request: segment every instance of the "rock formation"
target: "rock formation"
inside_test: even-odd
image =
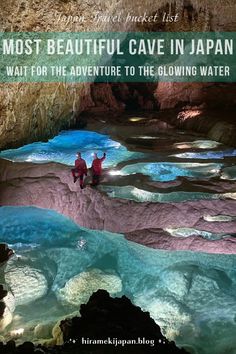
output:
[[[220,84],[194,84],[190,83],[168,84],[163,83],[151,85],[113,84],[73,84],[67,85],[63,83],[16,83],[14,84],[0,84],[0,149],[16,147],[29,142],[48,139],[64,128],[68,128],[75,125],[81,112],[89,112],[114,111],[118,113],[125,109],[133,109],[156,110],[159,106],[164,109],[184,104],[193,105],[218,101],[225,105],[229,103],[231,107],[235,107],[235,94],[229,95],[230,90],[235,90],[234,85],[224,87]],[[91,1],[56,0],[52,2],[48,0],[39,1],[35,0],[30,2],[13,0],[3,0],[1,4],[0,21],[0,31],[116,31],[233,31],[236,27],[234,0],[221,1],[185,0],[162,0],[157,3],[150,0],[131,2],[127,0],[115,1],[107,3],[101,0],[95,2]],[[179,13],[179,21],[174,24],[163,24],[162,20],[154,24],[145,24],[129,21],[123,21],[114,23],[105,21],[95,21],[93,17],[95,13],[113,15],[120,13],[124,18],[129,13],[142,16],[145,12],[151,14],[158,13],[160,19],[164,12]],[[76,17],[84,17],[85,21],[79,21]],[[215,100],[215,94],[219,92],[219,100]],[[227,91],[228,98],[223,94]]]
[[[210,139],[218,141],[228,145],[235,146],[236,127],[234,117],[234,113],[236,106],[235,94],[236,94],[236,84],[190,83],[165,83],[163,82],[158,84],[155,95],[158,100],[161,110],[169,110],[173,109],[170,114],[163,115],[163,120],[164,119],[181,129],[185,129],[195,131],[207,135]]]
[[[91,295],[97,290],[101,289],[108,290],[109,294],[113,295],[122,291],[122,283],[120,279],[117,274],[107,274],[98,269],[92,269],[88,271],[80,273],[72,278],[66,283],[64,288],[60,289],[58,296],[62,302],[68,303],[72,305],[77,305],[82,303],[86,303]]]
[[[235,253],[236,249],[236,242],[234,237],[229,237],[214,241],[205,239],[196,235],[191,236],[187,237],[170,237],[169,233],[158,229],[146,229],[142,230],[139,230],[128,233],[125,235],[128,240],[139,243],[146,246],[158,249],[191,251],[196,252],[203,252],[221,254],[230,254]]]
[[[131,353],[150,353],[154,352],[163,353],[185,353],[185,350],[176,348],[174,343],[169,341],[161,334],[160,329],[150,317],[149,313],[142,312],[139,307],[133,306],[129,299],[125,297],[112,299],[105,290],[99,290],[93,294],[86,305],[81,305],[80,309],[81,317],[76,317],[70,320],[62,321],[60,326],[63,333],[64,341],[76,341],[78,348],[82,348],[82,338],[99,339],[107,340],[109,337],[111,341],[114,337],[117,341],[122,340],[132,340],[145,339],[147,343],[156,343],[153,346],[149,344],[145,345],[132,345],[120,347],[107,349],[106,345],[102,346],[99,352],[103,350],[109,353],[116,352],[120,353],[124,352]]]
[[[7,246],[7,245],[1,243],[0,246],[0,265],[3,265],[3,263],[7,262],[14,252],[12,251],[14,250],[9,249]]]
[[[86,305],[82,305],[80,310],[81,316],[65,320],[61,322],[60,326],[65,343],[61,346],[57,346],[48,348],[41,345],[35,347],[32,343],[26,342],[16,348],[15,341],[10,341],[5,345],[0,342],[0,349],[2,354],[29,354],[33,353],[70,354],[96,353],[100,354],[121,353],[135,353],[139,354],[156,353],[164,354],[187,353],[184,349],[179,349],[174,342],[169,342],[162,334],[158,325],[152,320],[148,312],[142,312],[140,308],[133,305],[128,298],[124,296],[121,298],[111,298],[107,292],[103,290],[99,290],[92,295]],[[93,341],[100,340],[109,341],[105,344],[85,344],[86,339]],[[130,344],[132,340],[137,342],[142,340],[146,344]],[[111,344],[113,340],[115,344]]]
[[[177,249],[175,248],[185,249],[189,247],[195,250],[203,251],[229,253],[236,253],[236,245],[233,238],[228,237],[211,243],[200,238],[188,239],[182,238],[181,244],[171,237],[162,236],[162,243],[160,238],[155,239],[152,234],[152,241],[145,242],[145,229],[162,229],[175,228],[177,219],[179,228],[193,228],[210,232],[235,233],[236,229],[236,220],[226,222],[222,220],[216,223],[209,222],[205,219],[205,215],[234,215],[236,201],[232,199],[224,200],[210,200],[190,201],[178,203],[138,203],[131,200],[121,199],[112,199],[105,194],[89,186],[81,191],[71,178],[69,167],[54,163],[43,164],[21,163],[12,163],[1,159],[0,186],[0,205],[26,206],[31,205],[55,210],[69,217],[82,226],[94,229],[98,229],[127,234],[129,238],[133,238],[132,233],[142,229],[144,244],[150,243],[154,248],[155,241],[158,248]],[[216,187],[229,192],[230,185],[222,183]],[[121,221],[125,218],[126,222]]]
[[[4,301],[3,303],[3,299],[7,296],[7,292],[4,288],[3,285],[0,285],[0,327],[1,329],[1,325],[3,314],[4,316],[5,306],[6,308]]]
[[[10,323],[12,319],[11,310],[8,305],[10,305],[8,303],[11,297],[10,293],[6,290],[2,284],[0,284],[0,332]],[[4,264],[4,263],[8,261],[13,254],[13,250],[9,249],[6,244],[4,244],[0,243],[0,266],[1,268]],[[3,269],[0,269],[0,281],[4,281],[4,278]]]

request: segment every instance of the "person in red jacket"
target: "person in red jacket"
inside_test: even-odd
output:
[[[74,178],[74,183],[76,182],[79,177],[80,180],[80,188],[83,189],[84,187],[84,175],[87,176],[87,167],[86,163],[84,159],[82,159],[81,154],[79,151],[77,154],[77,158],[75,161],[75,168],[74,168],[71,170],[73,178]]]
[[[102,173],[102,163],[105,159],[106,157],[106,153],[104,153],[102,158],[98,158],[97,154],[95,152],[94,157],[94,159],[92,163],[92,186],[96,186],[98,185],[100,181],[100,177]]]

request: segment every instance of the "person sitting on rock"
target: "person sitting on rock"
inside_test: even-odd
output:
[[[94,161],[93,159],[91,170],[92,168],[92,186],[96,186],[98,185],[100,181],[100,177],[102,173],[102,163],[105,159],[106,157],[106,153],[104,153],[102,158],[98,158],[97,154],[95,152],[94,157]]]
[[[73,178],[74,178],[74,183],[76,182],[79,177],[80,180],[80,188],[83,189],[84,187],[84,176],[87,176],[87,167],[86,163],[84,159],[82,159],[81,154],[79,151],[77,154],[77,158],[75,161],[75,168],[74,168],[71,170]]]

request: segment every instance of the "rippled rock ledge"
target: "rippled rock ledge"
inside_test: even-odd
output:
[[[81,305],[80,309],[81,317],[76,317],[62,321],[60,327],[63,336],[64,344],[60,346],[46,347],[41,345],[37,346],[30,342],[26,342],[16,348],[15,342],[11,341],[6,344],[0,343],[0,353],[7,354],[56,353],[69,353],[73,354],[94,353],[100,354],[109,353],[129,353],[144,354],[148,353],[169,354],[186,354],[186,350],[178,348],[173,341],[168,341],[162,334],[159,327],[150,316],[148,312],[144,312],[138,307],[133,305],[127,297],[117,298],[111,298],[107,291],[99,290],[91,296],[87,304]],[[108,344],[85,344],[82,340],[108,340],[113,341],[118,345]],[[131,344],[130,340],[137,341],[146,341],[145,344]],[[123,340],[127,342],[127,345],[118,344]]]
[[[70,218],[78,224],[88,228],[126,234],[127,238],[153,248],[166,249],[188,249],[213,253],[236,254],[236,247],[235,238],[230,236],[236,232],[236,222],[233,217],[227,221],[220,219],[216,222],[209,221],[209,217],[214,218],[220,215],[235,215],[236,202],[234,199],[216,200],[202,200],[181,202],[155,203],[147,202],[139,203],[127,199],[111,198],[105,194],[88,186],[82,191],[73,183],[70,173],[70,167],[61,164],[51,163],[44,164],[22,163],[14,163],[0,159],[0,205],[21,206],[35,206],[54,210]],[[189,228],[195,230],[194,237],[188,238],[184,236],[177,242],[175,238],[165,232],[174,229],[178,223],[178,228]],[[220,233],[218,238],[211,242],[200,236],[198,230],[203,230],[208,233]],[[223,192],[229,192],[228,183],[222,182],[216,186]],[[161,229],[165,231],[160,237],[155,233],[150,233],[150,229]],[[124,218],[130,222],[123,223]],[[142,234],[138,231],[142,230]]]

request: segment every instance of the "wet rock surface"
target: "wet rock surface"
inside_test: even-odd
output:
[[[53,353],[57,354],[62,353],[66,354],[85,353],[96,353],[100,354],[111,353],[136,353],[143,354],[150,353],[171,354],[180,353],[188,353],[183,349],[176,347],[175,343],[167,340],[162,334],[158,325],[150,317],[149,313],[141,311],[139,307],[134,306],[128,298],[124,296],[121,298],[111,298],[107,292],[103,290],[99,290],[92,295],[86,305],[81,305],[80,312],[82,317],[76,317],[62,321],[60,326],[65,344],[53,347],[35,346],[29,341],[17,347],[14,341],[10,341],[6,344],[0,343],[0,349],[2,354],[10,354]],[[109,344],[95,344],[96,340],[107,340]],[[142,341],[147,344],[124,344],[131,343],[132,339],[136,343]],[[84,344],[85,340],[91,340],[91,344]]]

